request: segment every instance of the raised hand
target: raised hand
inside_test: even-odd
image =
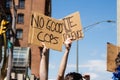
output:
[[[66,47],[66,49],[70,49],[71,47],[72,42],[72,38],[68,38],[64,43]]]

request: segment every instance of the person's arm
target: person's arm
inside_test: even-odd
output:
[[[69,52],[71,47],[71,43],[72,43],[71,39],[67,39],[65,43],[66,48],[65,51],[65,52],[62,58],[60,66],[58,72],[57,80],[64,80],[64,75],[67,63]]]
[[[47,63],[48,59],[48,47],[47,49],[44,43],[43,45],[44,47],[43,48],[41,56],[40,67],[39,73],[40,77],[40,80],[48,80],[48,68],[47,70],[48,66],[47,68],[48,64],[48,61]]]

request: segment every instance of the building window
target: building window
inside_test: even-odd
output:
[[[22,24],[24,23],[24,14],[18,14],[18,16],[17,23]]]
[[[19,7],[20,9],[25,8],[25,0],[19,0]]]
[[[17,29],[16,32],[16,38],[18,39],[22,39],[23,34],[23,30],[21,29]]]
[[[10,8],[12,5],[12,0],[6,0],[6,8]]]
[[[7,40],[8,38],[9,40],[11,36],[10,33],[10,29],[8,29],[6,33]]]
[[[14,47],[13,52],[13,66],[17,67],[21,68],[19,67],[24,67],[24,68],[28,66],[29,62],[29,48],[27,47]]]
[[[11,15],[9,14],[7,14],[7,19],[10,23],[12,20]]]

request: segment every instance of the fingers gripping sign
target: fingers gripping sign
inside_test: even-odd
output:
[[[45,54],[46,53],[48,49],[45,44],[46,43],[42,42],[41,43],[43,47],[43,51],[41,52]]]
[[[65,42],[64,43],[67,49],[70,49],[72,42],[72,38],[67,38]]]

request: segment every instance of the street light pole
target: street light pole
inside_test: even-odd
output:
[[[78,74],[79,70],[79,41],[77,39],[77,48],[76,61],[76,71]]]
[[[104,22],[111,23],[115,23],[117,21],[110,20],[106,20],[104,21],[100,21],[93,24],[87,26],[83,28],[84,33],[85,32],[92,28],[93,27],[99,24]]]
[[[93,24],[87,26],[83,28],[83,32],[85,32],[89,30],[96,25],[97,25],[104,22],[111,23],[115,23],[117,21],[110,20],[106,20],[104,21],[100,21]],[[77,43],[76,47],[77,45],[76,52],[76,72],[79,72],[79,41],[77,41],[76,45]]]

